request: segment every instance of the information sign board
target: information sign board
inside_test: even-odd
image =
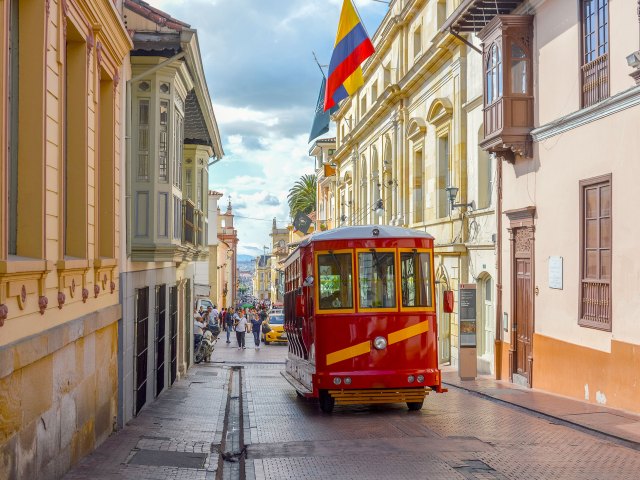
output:
[[[460,329],[459,338],[459,344],[460,348],[465,348],[476,347],[476,284],[460,284],[459,291],[459,325]]]

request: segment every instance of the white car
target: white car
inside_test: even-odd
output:
[[[198,298],[196,301],[195,308],[196,306],[196,311],[199,311],[200,307],[201,305],[205,311],[206,311],[209,306],[213,308],[214,306],[213,302],[208,298]]]

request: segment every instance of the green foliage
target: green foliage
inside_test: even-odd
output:
[[[290,214],[293,219],[298,212],[309,214],[315,210],[317,181],[315,173],[312,175],[302,175],[289,191],[287,198],[290,209]]]

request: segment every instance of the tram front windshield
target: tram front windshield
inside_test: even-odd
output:
[[[373,248],[368,252],[358,253],[358,261],[359,301],[360,308],[396,308],[395,271],[394,252],[376,252]]]
[[[352,281],[352,255],[349,253],[330,253],[318,255],[320,309],[325,310],[332,310],[349,309],[353,308]]]

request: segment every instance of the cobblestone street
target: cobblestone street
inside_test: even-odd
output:
[[[280,375],[287,347],[276,345],[242,351],[221,341],[217,346],[212,363],[193,367],[187,376],[165,392],[136,418],[72,470],[65,478],[198,479],[232,478],[267,479],[382,479],[395,478],[418,479],[636,479],[640,468],[639,445],[568,425],[564,422],[454,387],[448,393],[429,395],[421,412],[408,412],[405,405],[389,405],[369,407],[337,407],[332,415],[322,414],[315,403],[297,397],[296,393]],[[511,392],[514,396],[530,395],[525,390]]]

